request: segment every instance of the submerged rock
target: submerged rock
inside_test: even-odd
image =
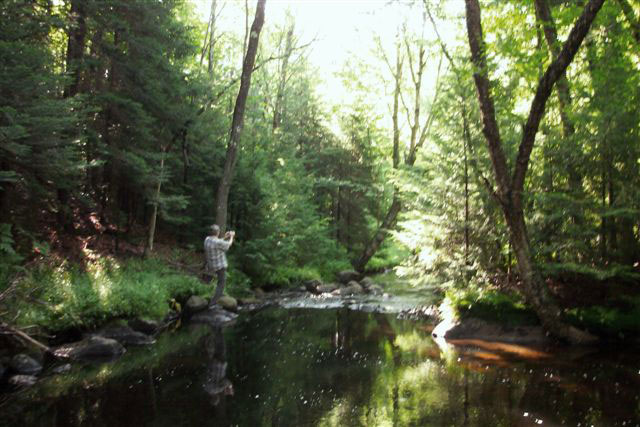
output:
[[[457,320],[445,319],[435,327],[432,333],[434,337],[442,337],[449,340],[458,339],[475,339],[523,344],[544,343],[549,341],[548,337],[540,326],[509,326],[491,322],[476,318],[465,318],[467,319]]]
[[[17,354],[11,359],[10,366],[13,371],[19,374],[26,375],[35,375],[39,374],[42,370],[42,365],[31,357],[25,354]]]
[[[208,310],[197,313],[190,318],[190,322],[195,323],[201,323],[208,324],[212,326],[221,326],[233,322],[238,316],[237,314],[227,311],[219,307],[215,307]]]
[[[155,343],[155,340],[149,336],[141,332],[135,331],[128,326],[115,324],[113,325],[108,325],[97,332],[96,335],[101,337],[113,339],[124,345],[149,345]]]
[[[209,303],[205,299],[201,297],[196,295],[192,295],[185,304],[184,308],[186,315],[192,315],[196,313],[207,309]]]
[[[18,387],[29,387],[34,385],[37,381],[37,377],[33,375],[29,375],[17,374],[19,375],[14,375],[7,381],[12,385]]]
[[[113,339],[96,336],[93,336],[78,342],[63,345],[55,349],[52,353],[57,357],[62,358],[66,358],[74,360],[86,360],[102,358],[112,358],[120,356],[125,352],[125,348],[117,341]]]
[[[152,335],[158,330],[160,326],[159,322],[150,319],[140,318],[136,318],[128,321],[128,326],[134,330],[148,335]]]
[[[345,271],[343,271],[338,273],[336,278],[339,283],[346,284],[350,282],[351,281],[358,281],[362,276],[361,274],[355,271],[349,270]]]

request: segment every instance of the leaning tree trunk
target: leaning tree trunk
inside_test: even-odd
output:
[[[217,190],[216,209],[216,222],[220,227],[223,232],[226,227],[228,198],[237,159],[237,152],[244,122],[244,113],[249,90],[257,52],[260,34],[264,21],[264,13],[266,0],[258,0],[255,17],[251,29],[247,49],[243,64],[240,87],[234,108],[229,140],[222,177]]]
[[[497,185],[496,197],[500,203],[508,228],[510,240],[515,253],[521,281],[521,289],[528,303],[532,306],[544,327],[550,333],[562,339],[577,343],[591,341],[595,339],[592,335],[569,326],[561,320],[561,311],[534,267],[525,222],[522,197],[524,188],[524,183],[536,134],[545,111],[546,104],[555,83],[565,72],[586,36],[592,23],[605,0],[590,0],[575,23],[559,54],[548,67],[540,81],[530,108],[529,115],[524,127],[512,177],[509,172],[496,118],[494,103],[487,69],[486,46],[483,39],[479,0],[465,0],[467,30],[472,59],[474,66],[474,79],[477,90],[483,121],[483,132],[486,138]]]

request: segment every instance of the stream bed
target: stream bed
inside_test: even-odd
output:
[[[640,352],[631,349],[535,348],[473,340],[451,343],[433,341],[430,333],[434,325],[421,321],[399,319],[394,311],[381,313],[328,304],[315,308],[291,301],[252,313],[242,313],[235,323],[223,328],[188,324],[159,336],[156,345],[130,348],[124,356],[114,361],[73,366],[69,372],[45,377],[34,387],[0,396],[0,425],[75,426],[202,426],[535,426],[539,425],[604,426],[640,426]]]

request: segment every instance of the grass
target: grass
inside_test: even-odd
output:
[[[176,272],[158,259],[133,259],[122,261],[108,257],[100,257],[87,265],[84,269],[65,261],[57,263],[43,263],[28,271],[19,284],[15,295],[7,305],[18,326],[36,326],[49,331],[57,331],[69,328],[94,328],[113,318],[136,317],[162,318],[169,310],[171,300],[183,301],[191,295],[207,295],[211,293],[212,288],[202,283],[195,277]]]

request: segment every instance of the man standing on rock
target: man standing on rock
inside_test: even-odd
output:
[[[215,275],[217,278],[217,286],[214,294],[210,301],[209,306],[214,306],[222,295],[225,283],[225,279],[227,266],[226,252],[232,244],[234,239],[235,231],[229,231],[225,234],[224,239],[219,237],[220,231],[220,227],[215,224],[210,227],[211,234],[205,238],[204,245],[206,259],[205,274],[205,279],[209,284]]]

